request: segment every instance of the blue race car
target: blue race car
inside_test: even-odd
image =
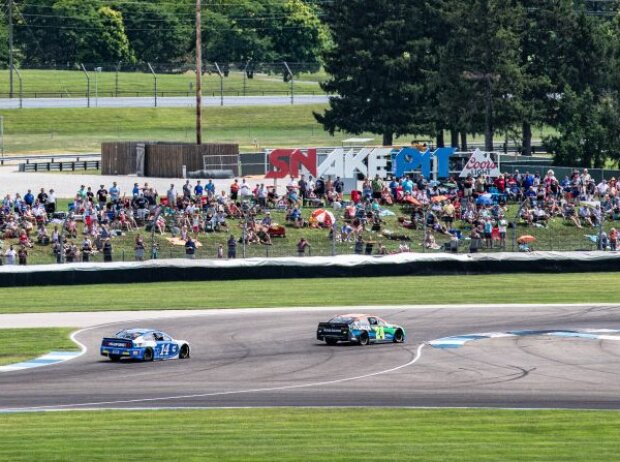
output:
[[[174,359],[186,359],[190,357],[190,347],[188,342],[184,340],[175,340],[165,333],[154,329],[136,328],[119,331],[114,337],[109,337],[103,338],[100,349],[101,355],[106,356],[112,361],[116,362],[124,358],[146,361]]]

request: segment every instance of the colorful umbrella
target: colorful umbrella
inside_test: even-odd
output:
[[[436,203],[444,201],[449,199],[447,196],[443,195],[439,195],[431,198],[432,203]]]
[[[522,235],[524,236],[520,236],[517,240],[517,243],[522,244],[528,244],[532,243],[536,241],[536,239],[534,236],[528,235]]]
[[[327,226],[332,226],[335,222],[335,216],[330,212],[326,210],[322,209],[318,209],[313,211],[311,215],[318,223],[321,223]]]
[[[403,202],[405,202],[414,206],[421,206],[421,202],[415,198],[409,195],[407,195],[403,200]]]

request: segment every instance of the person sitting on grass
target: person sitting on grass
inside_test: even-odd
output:
[[[567,201],[563,207],[563,215],[565,219],[571,221],[577,228],[581,229],[582,227],[581,223],[577,216],[574,204]]]
[[[594,227],[594,223],[593,223],[590,210],[587,206],[583,205],[579,207],[578,215],[579,213],[579,218],[583,224],[587,225],[591,227]]]
[[[23,230],[22,230],[19,235],[19,244],[23,247],[31,248],[34,246],[33,244],[28,237],[25,231]]]

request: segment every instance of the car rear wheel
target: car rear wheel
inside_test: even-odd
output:
[[[404,340],[404,335],[403,331],[399,329],[395,332],[394,337],[393,339],[394,343],[402,343]]]
[[[326,338],[325,341],[327,345],[336,345],[338,340],[330,338]]]
[[[118,355],[109,355],[109,357],[110,361],[115,362],[121,361],[119,360],[122,358]]]
[[[369,338],[368,333],[364,332],[360,335],[359,341],[359,345],[364,346],[370,345],[369,344]]]
[[[190,350],[188,345],[186,344],[185,344],[181,346],[179,354],[179,359],[186,359],[190,357]]]
[[[144,353],[143,359],[145,360],[143,361],[153,361],[154,357],[153,351],[151,348],[147,348]]]

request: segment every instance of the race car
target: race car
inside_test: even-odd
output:
[[[116,362],[124,358],[136,360],[148,361],[174,359],[186,359],[190,357],[190,347],[188,342],[183,340],[175,340],[170,336],[163,332],[157,330],[144,328],[134,328],[120,331],[112,337],[107,337],[103,338],[100,349],[101,355],[106,356],[112,361]]]
[[[317,329],[317,340],[324,341],[329,345],[334,345],[340,341],[356,343],[360,345],[367,345],[371,343],[403,343],[406,339],[406,333],[403,327],[396,325],[390,324],[381,318],[375,316],[363,314],[345,314],[336,316],[327,322],[320,322]]]

